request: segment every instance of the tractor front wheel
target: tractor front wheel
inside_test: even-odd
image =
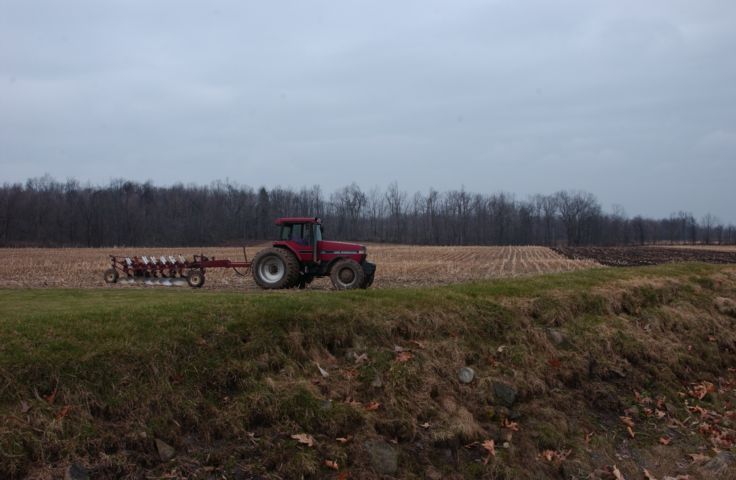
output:
[[[330,274],[330,278],[334,287],[338,290],[347,290],[359,288],[365,283],[365,273],[362,267],[356,261],[345,259],[337,262],[332,268]]]
[[[258,253],[254,259],[252,271],[255,282],[262,288],[267,289],[279,289],[290,288],[298,284],[300,277],[300,268],[299,263],[295,256],[290,252],[281,248],[268,248]]]

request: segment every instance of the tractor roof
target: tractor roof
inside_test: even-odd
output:
[[[317,217],[285,217],[276,219],[276,225],[302,224],[321,224],[321,220]]]

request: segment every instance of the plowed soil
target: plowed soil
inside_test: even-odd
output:
[[[736,263],[736,251],[718,250],[718,251],[694,248],[630,247],[559,247],[554,250],[572,260],[592,260],[604,265],[613,266],[638,266],[690,261],[718,264]]]

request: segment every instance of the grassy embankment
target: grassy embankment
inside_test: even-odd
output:
[[[643,478],[643,468],[657,478],[678,473],[707,477],[719,469],[713,448],[733,451],[731,368],[736,367],[736,268],[685,264],[633,269],[606,269],[436,288],[346,292],[286,292],[247,294],[157,289],[53,290],[1,290],[0,300],[0,477],[57,476],[73,461],[85,466],[96,479],[146,474],[204,478],[214,473],[246,479],[252,472],[276,478],[327,477],[375,478],[381,470],[403,478],[549,478],[611,474],[614,465],[628,478]],[[472,366],[476,377],[467,385],[458,382],[458,368]],[[175,447],[175,458],[163,462],[156,439]],[[303,432],[313,436],[314,446],[304,446],[290,436]],[[495,457],[481,446],[485,440],[494,440]],[[324,460],[336,461],[339,471],[326,467]]]

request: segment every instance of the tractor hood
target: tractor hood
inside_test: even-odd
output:
[[[368,252],[365,246],[360,244],[335,241],[326,241],[324,240],[319,243],[320,252],[319,253],[323,255],[356,255],[354,254],[364,255]]]

